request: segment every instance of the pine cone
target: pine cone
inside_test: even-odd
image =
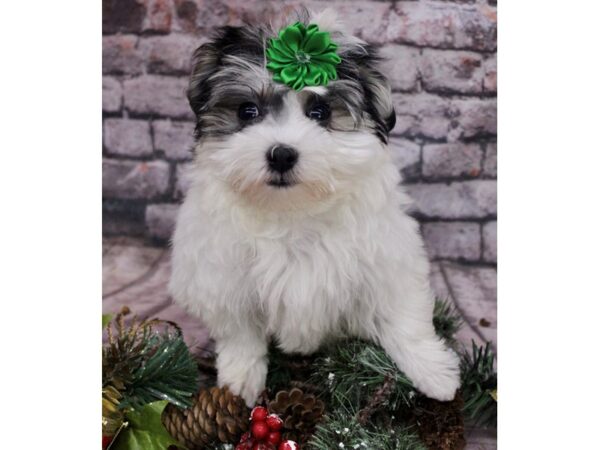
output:
[[[269,403],[268,408],[270,412],[280,415],[284,423],[283,435],[284,439],[291,439],[298,442],[305,442],[311,437],[317,424],[321,419],[323,415],[325,407],[324,403],[313,395],[304,393],[301,389],[294,388],[288,391],[280,391],[276,394],[275,399]]]
[[[241,435],[249,428],[249,410],[242,398],[231,393],[227,387],[223,388],[213,387],[201,390],[193,406],[186,410],[182,410],[170,404],[165,409],[162,418],[164,426],[174,438],[182,443],[190,450],[198,450],[203,449],[207,446],[216,443],[237,443]]]

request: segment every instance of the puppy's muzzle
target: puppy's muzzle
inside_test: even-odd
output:
[[[268,166],[271,171],[284,175],[283,174],[289,171],[294,167],[298,160],[298,152],[292,147],[281,145],[276,145],[269,150],[266,155]]]

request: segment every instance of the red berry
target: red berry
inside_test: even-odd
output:
[[[278,450],[300,450],[299,446],[296,442],[291,440],[288,440],[283,442],[279,445]]]
[[[251,450],[252,448],[252,442],[250,441],[246,441],[248,442],[238,444],[235,448],[235,450]]]
[[[267,418],[268,414],[268,410],[266,408],[259,406],[258,406],[254,408],[253,409],[251,413],[251,420],[254,421],[263,421]]]
[[[268,426],[267,426],[266,422],[262,421],[257,421],[252,424],[251,428],[252,436],[257,439],[259,440],[263,440],[268,436],[269,432]]]
[[[252,450],[274,450],[274,447],[270,444],[262,442],[258,442],[253,445]]]
[[[104,450],[109,446],[113,439],[113,436],[102,435],[102,449]]]
[[[240,439],[240,443],[244,443],[251,439],[251,436],[249,432],[247,432],[243,434]]]
[[[281,441],[281,433],[277,431],[271,431],[268,435],[266,439],[267,442],[274,445],[274,446],[278,445]]]
[[[283,426],[283,422],[281,418],[276,414],[270,414],[266,419],[267,426],[268,426],[270,430],[275,431],[276,431],[280,430]]]

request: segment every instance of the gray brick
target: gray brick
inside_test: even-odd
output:
[[[497,263],[497,222],[493,221],[485,224],[482,231],[483,237],[483,259],[487,262]]]
[[[191,60],[193,53],[198,46],[207,40],[183,34],[172,34],[165,36],[154,36],[141,38],[139,45],[140,53],[144,55],[144,59],[147,64],[147,69],[149,73],[169,74],[181,74],[188,75],[191,71]]]
[[[109,153],[120,155],[138,157],[148,156],[152,155],[152,145],[150,133],[150,126],[148,122],[143,120],[119,119],[121,118],[113,119],[104,119],[104,144]]]
[[[454,98],[442,97],[428,93],[411,94],[399,93],[393,93],[392,98],[396,112],[397,122],[392,133],[412,137],[423,137],[433,139],[446,139],[452,143],[462,139],[495,135],[497,131],[496,98]]]
[[[414,48],[391,44],[381,48],[380,53],[384,60],[381,66],[381,71],[388,79],[393,90],[408,91],[412,91],[417,89],[418,72],[418,66],[419,50]]]
[[[227,25],[232,25],[231,20],[240,14],[241,8],[254,6],[258,8],[260,4],[250,1],[238,1],[239,7],[233,2],[214,1],[204,0],[175,0],[175,19],[172,25],[173,31],[182,31],[196,33],[199,31],[206,33],[211,29],[218,26]],[[228,2],[231,6],[227,5]]]
[[[142,25],[142,31],[149,31],[159,33],[167,33],[171,30],[172,16],[172,0],[145,0],[147,7],[147,13]]]
[[[453,177],[475,177],[479,175],[481,171],[482,150],[479,144],[472,144],[454,143],[452,144],[433,144],[425,145],[423,149],[423,177],[431,179]]]
[[[389,142],[389,146],[394,161],[400,170],[404,180],[411,180],[419,177],[420,171],[420,146],[412,141],[392,136]]]
[[[386,32],[380,32],[380,39],[401,43],[440,48],[446,48],[469,49],[481,51],[494,51],[496,47],[497,25],[496,9],[486,4],[462,5],[423,0],[418,2],[397,2],[388,17]]]
[[[484,165],[484,174],[487,176],[497,178],[497,144],[493,143],[488,143],[486,149],[486,153]]]
[[[104,76],[102,79],[102,107],[104,112],[116,112],[120,111],[122,104],[122,87],[120,82],[116,78]]]
[[[172,160],[189,160],[192,156],[192,150],[194,142],[193,136],[194,126],[194,122],[185,122],[168,120],[154,120],[152,124],[154,137],[154,147],[156,151],[164,152],[166,158]]]
[[[495,215],[497,210],[496,181],[492,180],[473,180],[475,181],[454,182],[449,184],[443,183],[421,184],[405,185],[408,194],[414,199],[415,212],[422,216],[432,218],[456,219],[473,218],[482,218]]]
[[[485,60],[484,65],[484,72],[483,87],[485,92],[496,93],[497,91],[497,62],[496,53]]]
[[[134,35],[113,35],[102,37],[102,69],[104,74],[119,74],[136,75],[142,73],[144,69],[144,59],[137,47],[138,37]]]
[[[447,136],[451,126],[451,121],[460,114],[459,110],[451,104],[450,100],[429,94],[393,94],[393,101],[396,112],[397,121],[392,133],[416,137],[426,137],[436,139],[443,139]]]
[[[126,108],[132,112],[136,113],[151,114],[174,117],[175,118],[194,118],[187,101],[186,92],[188,81],[185,77],[179,78],[154,75],[145,75],[137,78],[126,80],[124,83],[124,103]]]
[[[176,168],[175,197],[179,199],[185,196],[189,187],[191,183],[191,171],[193,163],[185,163],[181,164],[178,164]]]
[[[422,229],[424,239],[430,258],[439,258],[461,260],[475,261],[480,259],[481,245],[481,238],[480,227],[478,223],[466,222],[436,222],[423,224]]]
[[[175,13],[174,20],[172,24],[172,30],[176,31],[193,32],[199,28],[196,22],[199,13],[199,9],[195,0],[175,0]]]
[[[428,91],[439,92],[468,93],[478,93],[482,91],[483,75],[483,61],[481,55],[473,52],[424,49],[421,57],[419,66],[424,89]]]
[[[442,273],[439,262],[432,262],[430,266],[430,280],[432,288],[436,297],[445,300],[451,298],[451,294],[449,290],[446,282]]]
[[[129,33],[142,31],[142,26],[146,13],[145,0],[104,0],[102,3],[102,17],[103,33],[115,33],[120,32]]]
[[[497,131],[497,104],[496,99],[481,99],[473,98],[471,99],[453,100],[453,105],[458,109],[459,113],[456,119],[456,127],[452,127],[448,135],[448,140],[453,141],[460,139],[472,138],[482,136],[496,135]]]
[[[166,240],[171,238],[174,228],[179,207],[177,204],[168,204],[152,204],[147,206],[146,211],[145,219],[149,235],[154,238]]]
[[[104,236],[143,236],[145,232],[145,225],[143,220],[136,221],[128,217],[125,217],[112,214],[104,208],[102,218],[102,232]]]
[[[334,7],[338,15],[343,21],[348,30],[357,36],[371,43],[388,43],[385,33],[387,18],[391,9],[391,2],[355,1],[343,1],[341,2],[336,2]],[[325,6],[322,1],[308,2],[307,6],[311,7],[315,10],[322,10]]]
[[[170,170],[168,163],[160,161],[143,162],[103,159],[103,196],[107,198],[140,199],[149,199],[166,194],[169,188]]]
[[[279,23],[280,19],[286,15],[290,16],[301,7],[306,7],[310,10],[321,11],[327,6],[326,2],[311,0],[287,0],[283,2],[279,0],[175,0],[175,19],[172,25],[172,31],[181,31],[199,34],[208,34],[216,27],[225,25],[238,26],[248,23]],[[354,13],[355,17],[360,18],[360,11],[364,14],[368,13],[374,16],[379,8],[373,8],[373,2],[363,1],[343,1],[335,3],[335,8],[338,12],[343,9]],[[364,16],[361,25],[365,25]],[[368,29],[375,31],[375,26]]]

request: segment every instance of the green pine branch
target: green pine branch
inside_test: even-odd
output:
[[[191,398],[198,388],[198,369],[181,335],[173,333],[166,333],[161,335],[157,334],[149,338],[148,343],[149,350],[146,360],[133,372],[131,381],[125,392],[122,407],[130,406],[138,408],[148,403],[159,400],[166,400],[182,408],[192,406]]]
[[[315,433],[307,444],[308,450],[330,450],[335,448],[356,449],[399,450],[427,450],[417,435],[410,427],[396,426],[382,427],[362,426],[357,419],[357,411],[346,405],[340,405],[337,409],[327,416],[322,423],[318,425]]]
[[[103,346],[102,359],[103,388],[112,387],[120,393],[121,400],[118,406],[122,409],[129,407],[138,408],[153,401],[166,400],[183,408],[191,405],[191,397],[197,390],[199,373],[195,362],[178,328],[170,323],[158,320],[139,320],[134,317],[129,325],[125,324],[124,318],[130,311],[125,307],[106,327],[108,343]],[[161,331],[156,330],[159,325],[164,329]]]
[[[485,347],[479,347],[472,341],[472,351],[464,353],[461,361],[462,391],[464,402],[464,409],[465,419],[472,424],[477,426],[496,427],[497,423],[497,375],[494,368],[495,356],[491,349],[490,343],[486,343]]]
[[[374,393],[389,377],[394,381],[393,386],[388,395],[386,405],[394,409],[402,405],[411,407],[415,392],[412,382],[402,372],[398,370],[395,364],[383,349],[378,345],[357,339],[347,339],[333,344],[325,351],[325,355],[318,358],[314,365],[314,373],[310,381],[313,385],[324,386],[328,392],[333,406],[350,403],[358,409],[365,407],[368,400]]]
[[[463,324],[463,320],[450,300],[446,299],[447,300],[436,299],[435,301],[433,323],[437,334],[451,344],[455,343],[455,336]]]

